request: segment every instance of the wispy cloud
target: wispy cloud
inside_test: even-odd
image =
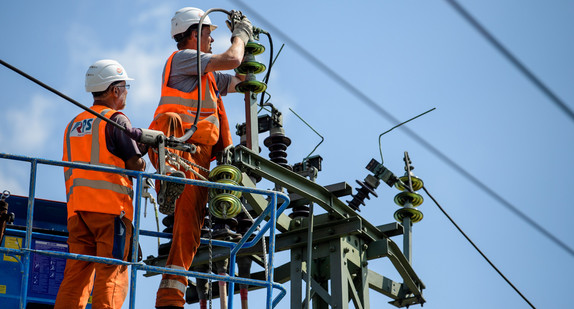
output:
[[[13,150],[30,155],[40,156],[53,148],[53,136],[60,136],[61,134],[56,134],[55,131],[54,119],[57,119],[57,111],[50,107],[58,104],[44,95],[35,94],[31,98],[27,106],[14,106],[5,108],[3,114],[3,119],[6,123],[5,129],[0,134],[0,140],[4,149]]]

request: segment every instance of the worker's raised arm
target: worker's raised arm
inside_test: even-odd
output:
[[[225,52],[221,54],[213,54],[210,60],[206,66],[205,71],[209,72],[218,71],[230,70],[234,69],[239,66],[242,61],[244,52],[244,48],[245,44],[241,38],[237,37],[232,37],[233,42],[230,48]]]
[[[234,69],[239,66],[243,59],[245,46],[253,36],[253,26],[246,16],[244,16],[239,12],[233,11],[226,23],[232,34],[231,40],[232,44],[228,50],[221,54],[214,54],[211,58],[205,69],[208,72]]]

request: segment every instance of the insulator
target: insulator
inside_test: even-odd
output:
[[[424,185],[423,181],[419,178],[414,176],[411,176],[412,187],[413,191],[417,191],[421,189]],[[408,179],[408,175],[404,176],[398,178],[405,184],[408,185],[409,181]],[[402,182],[397,182],[395,185],[396,188],[402,191],[406,190],[402,184],[400,183]]]
[[[174,221],[174,215],[172,214],[170,215],[168,215],[162,219],[162,224],[167,227],[173,227]]]
[[[291,214],[289,214],[289,217],[293,219],[299,217],[309,217],[310,212],[310,208],[306,205],[302,205],[302,206],[293,207],[293,210]]]
[[[250,92],[256,93],[260,93],[266,90],[267,86],[265,83],[253,79],[251,80],[246,80],[237,84],[235,88],[237,92],[243,93]]]
[[[229,218],[225,219],[217,218],[217,217],[213,219],[213,228],[214,230],[228,228],[234,230],[237,228],[238,224],[238,220],[235,218]]]
[[[412,223],[416,223],[422,220],[423,218],[423,213],[420,211],[416,209],[412,208],[400,208],[402,209],[398,209],[394,214],[394,219],[401,223],[402,223],[404,218],[410,218],[412,222]]]
[[[245,47],[245,53],[248,54],[258,55],[264,52],[266,50],[265,49],[264,45],[258,43],[253,41],[251,41],[247,43]]]
[[[406,205],[405,204],[409,203],[414,207],[416,207],[422,204],[424,200],[422,196],[420,194],[408,192],[409,191],[403,191],[401,192],[395,196],[394,200],[396,204],[402,207]]]
[[[212,237],[215,239],[219,239],[223,240],[224,239],[229,240],[239,238],[241,237],[241,234],[235,232],[238,223],[236,219],[234,218],[221,219],[214,216],[213,221],[213,228]]]
[[[167,243],[163,243],[158,246],[158,255],[161,256],[166,256],[169,254],[172,243],[171,241]]]
[[[360,186],[360,188],[357,188],[357,193],[353,195],[353,200],[347,202],[352,209],[360,211],[359,206],[361,205],[365,206],[364,199],[370,199],[369,194],[371,194],[378,198],[378,196],[375,191],[378,186],[379,182],[380,181],[370,174],[365,178],[365,182],[357,180],[356,181]]]
[[[247,74],[249,73],[258,74],[266,70],[266,66],[262,63],[256,61],[254,55],[250,54],[246,54],[242,62],[235,70],[237,73],[242,74]]]
[[[240,170],[236,166],[230,165],[225,164],[223,165],[219,165],[210,171],[208,178],[212,181],[216,182],[222,179],[228,179],[233,181],[237,183],[240,183],[242,179],[242,175]]]
[[[239,198],[241,197],[242,193],[241,191],[236,191],[227,189],[219,188],[210,188],[209,191],[209,197],[212,198],[216,196],[217,195],[224,193],[231,194]],[[239,184],[231,179],[221,179],[216,181],[218,182],[216,183],[220,183],[232,185],[237,185]]]
[[[243,235],[250,229],[254,222],[245,212],[241,212],[238,216],[236,216],[237,222],[238,220],[237,232]],[[256,215],[255,211],[251,210],[250,213],[254,218]]]
[[[241,201],[235,196],[227,193],[223,193],[212,198],[209,203],[209,210],[212,215],[218,218],[224,219],[231,218],[237,216],[241,212],[242,208]]]
[[[292,167],[288,163],[287,158],[287,154],[286,150],[291,143],[291,139],[285,136],[283,132],[279,132],[272,134],[264,140],[264,144],[269,150],[269,157],[271,161],[292,171]]]

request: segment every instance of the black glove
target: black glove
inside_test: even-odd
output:
[[[234,37],[238,37],[246,44],[251,40],[253,40],[253,27],[251,23],[246,16],[245,16],[239,11],[231,11],[231,12],[226,23],[228,27],[232,33],[232,42]]]

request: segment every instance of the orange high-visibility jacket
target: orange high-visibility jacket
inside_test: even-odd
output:
[[[68,218],[72,217],[76,211],[85,211],[120,215],[123,211],[129,220],[133,220],[133,188],[131,179],[127,175],[65,167],[64,169],[67,198]],[[63,161],[88,163],[93,165],[125,168],[125,162],[108,151],[106,141],[105,130],[107,123],[89,112],[85,111],[73,119],[67,126],[64,141]],[[101,105],[95,105],[90,108],[108,119],[117,111]]]
[[[217,145],[215,150],[221,150],[232,144],[232,139],[229,127],[228,121],[223,103],[217,92],[217,86],[213,72],[208,72],[201,77],[202,88],[205,88],[202,92],[201,108],[197,125],[197,129],[193,136],[190,138],[189,142],[205,145]],[[154,119],[166,112],[173,112],[180,115],[185,130],[189,129],[193,124],[196,116],[198,101],[198,86],[192,92],[184,92],[167,86],[170,73],[173,56],[178,52],[176,50],[168,59],[164,71],[164,75],[162,81],[161,99],[154,115]]]

